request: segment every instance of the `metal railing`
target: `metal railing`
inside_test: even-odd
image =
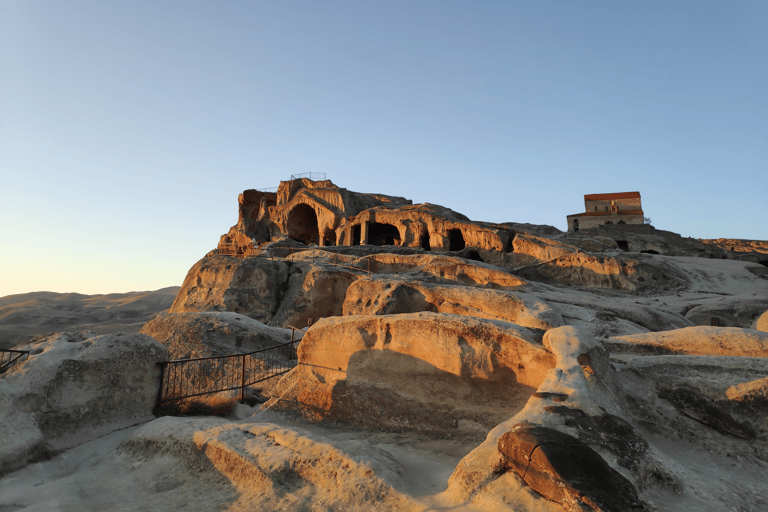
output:
[[[158,405],[175,400],[232,390],[240,389],[240,401],[244,400],[245,387],[286,373],[297,365],[297,348],[300,340],[293,340],[286,343],[247,353],[187,359],[180,359],[157,363],[161,368],[161,382],[157,401]]]
[[[238,245],[234,243],[219,243],[217,246],[217,254],[235,257],[246,257],[254,255],[257,249],[255,246],[249,245]]]
[[[24,356],[28,359],[30,351],[17,350],[9,349],[0,349],[0,373],[2,373],[8,369],[11,365]]]
[[[291,180],[303,178],[307,178],[314,181],[325,180],[326,178],[326,173],[308,172],[309,173],[293,174],[291,176]]]

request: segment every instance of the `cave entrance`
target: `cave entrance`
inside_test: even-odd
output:
[[[398,229],[394,225],[383,223],[369,223],[368,230],[368,244],[376,246],[387,245],[395,245],[395,241],[400,241],[400,234]]]
[[[484,261],[477,250],[469,250],[466,256],[467,260],[468,259],[481,262],[485,262]]]
[[[624,240],[616,240],[616,242],[619,248],[623,251],[629,251],[628,242]]]
[[[429,232],[426,232],[421,235],[420,240],[420,246],[426,251],[431,251],[430,239],[430,235]]]
[[[287,223],[288,237],[292,239],[303,243],[307,245],[314,243],[319,244],[319,232],[317,215],[314,209],[308,205],[302,203],[293,208],[288,215]]]
[[[466,245],[463,235],[460,229],[450,229],[447,234],[449,241],[449,251],[460,251],[464,249]]]
[[[361,239],[361,227],[359,224],[353,226],[351,232],[351,246],[353,246],[360,245]]]
[[[327,228],[324,233],[323,238],[323,246],[336,246],[336,234],[334,230]]]

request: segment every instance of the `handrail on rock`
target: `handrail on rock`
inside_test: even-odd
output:
[[[26,356],[27,360],[31,351],[8,349],[0,349],[0,373],[4,373],[8,369],[18,360],[22,357]]]
[[[240,389],[240,402],[244,401],[244,393],[247,386],[287,373],[297,365],[297,347],[300,340],[293,341],[246,353],[173,360],[156,363],[161,367],[160,388],[158,394],[157,405],[176,400],[226,391]]]

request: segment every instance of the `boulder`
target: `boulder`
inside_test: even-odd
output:
[[[527,294],[505,290],[500,290],[453,285],[441,285],[414,280],[394,279],[384,276],[358,279],[347,291],[343,309],[344,315],[386,315],[429,311],[505,321],[526,327],[545,330],[565,324],[562,317],[545,303]]]
[[[729,356],[768,358],[768,333],[732,327],[717,327],[695,326],[668,331],[618,336],[606,340],[605,344],[612,353],[647,355],[675,354],[686,355]]]
[[[610,466],[587,444],[574,437],[551,428],[520,422],[498,440],[498,449],[504,460],[524,481],[545,498],[563,505],[566,510],[610,511],[621,512],[648,510],[638,496],[633,484]]]
[[[212,311],[230,311],[243,314],[264,323],[268,323],[280,305],[289,274],[289,265],[282,261],[274,261],[263,257],[239,258],[218,255],[211,253],[198,262],[190,269],[178,295],[168,311],[174,313]]]
[[[290,341],[291,333],[289,329],[269,327],[258,321],[244,315],[228,312],[203,312],[201,313],[162,313],[142,327],[141,333],[150,336],[167,347],[171,359],[179,359],[194,358],[250,352]]]
[[[427,312],[387,316],[352,316],[325,318],[319,321],[308,330],[298,350],[299,366],[281,379],[266,407],[298,411],[311,420],[334,420],[372,428],[390,430],[416,430],[448,433],[460,431],[481,432],[508,417],[521,407],[554,364],[554,357],[540,344],[540,334],[529,329],[503,322]]]
[[[144,334],[110,334],[89,338],[83,335],[61,333],[20,349],[31,350],[29,358],[21,364],[17,363],[1,376],[0,387],[0,437],[4,440],[0,449],[0,475],[20,467],[31,461],[46,457],[75,444],[82,435],[98,435],[151,418],[160,383],[160,369],[156,362],[168,360],[168,350],[158,342]]]
[[[764,332],[768,332],[768,311],[765,311],[755,320],[750,328],[756,330]]]

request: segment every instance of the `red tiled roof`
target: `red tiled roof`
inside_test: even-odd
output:
[[[584,201],[604,200],[625,199],[636,198],[640,199],[640,193],[636,191],[634,192],[611,193],[599,194],[590,194],[584,195]]]
[[[615,215],[611,212],[584,212],[586,213],[581,213],[569,215],[566,216],[568,217],[594,216],[608,216]],[[643,210],[639,210],[635,211],[622,211],[615,214],[620,217],[622,216],[637,215],[643,215]]]

